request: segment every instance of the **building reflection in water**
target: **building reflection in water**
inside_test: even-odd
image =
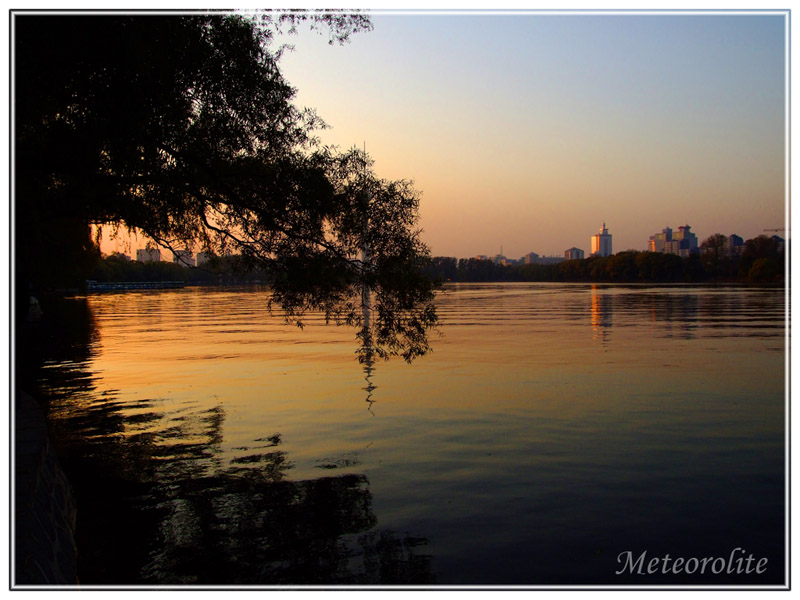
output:
[[[658,324],[658,337],[686,339],[693,339],[698,325],[698,298],[696,294],[649,293],[640,295],[633,299],[636,303],[647,308],[652,322]]]
[[[626,322],[637,323],[642,314],[655,326],[655,337],[670,338],[691,339],[696,336],[701,311],[704,322],[711,322],[715,319],[719,319],[724,312],[730,312],[730,307],[715,305],[713,300],[704,300],[706,305],[700,306],[699,294],[676,293],[668,288],[652,290],[630,290],[620,293],[621,286],[617,286],[615,292],[596,285],[591,285],[591,323],[594,341],[604,345],[610,343],[611,329],[615,322],[614,313],[617,312],[616,326],[624,326]]]
[[[612,323],[612,297],[608,295],[604,289],[596,285],[591,285],[591,322],[593,333],[592,340],[605,346],[610,340]]]

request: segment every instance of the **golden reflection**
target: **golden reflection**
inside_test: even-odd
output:
[[[591,321],[593,333],[592,339],[602,345],[606,345],[610,340],[610,331],[612,324],[612,309],[611,298],[604,293],[603,290],[596,285],[591,285]]]
[[[242,420],[231,420],[241,409],[236,395],[219,396],[200,391],[177,375],[192,350],[188,344],[153,343],[138,336],[106,335],[103,343],[92,345],[97,336],[84,334],[64,341],[73,354],[57,354],[58,362],[46,356],[43,382],[53,393],[50,413],[61,457],[81,499],[77,536],[82,584],[136,584],[421,584],[434,582],[427,539],[377,527],[368,477],[354,471],[362,463],[356,452],[338,452],[314,465],[325,472],[295,474],[295,456],[308,463],[309,444],[286,444],[278,425],[297,432],[279,411],[262,410],[263,423],[249,415],[245,431]],[[123,369],[125,352],[115,353],[113,345],[136,338],[145,348],[128,354],[131,369]],[[117,383],[137,384],[157,393],[153,396],[104,385],[116,378]],[[219,377],[211,367],[220,359],[208,360],[202,353],[193,360],[203,363],[207,377]],[[83,329],[91,334],[96,327],[83,300]],[[371,359],[365,364],[367,401],[372,403]],[[172,358],[153,378],[153,364]],[[146,330],[151,323],[138,321],[137,331]],[[256,362],[263,365],[264,351],[256,353]],[[135,370],[144,371],[142,380],[131,377]],[[285,384],[272,391],[277,395],[286,393]],[[311,343],[312,355],[322,349]],[[309,411],[301,416],[308,427]],[[100,376],[92,374],[102,364]],[[169,327],[181,326],[178,318]]]
[[[434,353],[412,366],[396,360],[381,364],[379,419],[366,416],[376,402],[373,361],[354,361],[352,329],[310,325],[301,331],[262,315],[262,292],[198,290],[91,296],[63,315],[78,328],[58,344],[42,344],[46,368],[37,370],[39,388],[48,391],[50,420],[65,464],[80,487],[79,555],[84,562],[83,583],[427,583],[433,579],[427,539],[394,533],[424,521],[437,550],[436,577],[456,579],[474,572],[447,571],[441,557],[464,550],[482,558],[496,529],[493,515],[505,514],[498,550],[537,546],[537,539],[515,532],[540,531],[529,502],[507,511],[507,498],[558,492],[567,466],[584,478],[587,466],[598,469],[595,488],[609,490],[628,444],[644,444],[651,458],[628,468],[683,474],[685,456],[706,456],[710,443],[734,451],[736,439],[767,445],[783,439],[784,300],[776,290],[633,286],[538,285],[464,286],[440,301],[448,326]],[[749,449],[743,476],[761,475],[772,459],[765,451],[755,463]],[[596,526],[582,499],[570,506],[582,526]],[[676,460],[662,452],[689,423]],[[711,458],[707,468],[697,464],[697,474],[714,481],[720,465]],[[653,485],[653,507],[673,507]],[[729,460],[725,481],[736,479],[736,460]],[[458,540],[448,541],[448,531],[464,528]],[[498,574],[514,577],[497,559]],[[772,488],[752,489],[773,499]],[[753,514],[765,512],[758,497]],[[718,496],[730,493],[720,482]],[[617,502],[611,490],[604,501]]]

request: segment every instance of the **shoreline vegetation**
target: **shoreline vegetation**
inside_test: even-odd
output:
[[[519,264],[505,265],[489,260],[475,258],[431,257],[421,267],[423,276],[440,284],[451,282],[566,282],[599,283],[736,283],[785,284],[785,249],[771,238],[760,236],[747,242],[741,255],[730,255],[704,247],[700,253],[686,257],[646,251],[625,251],[606,257],[592,257],[549,264]],[[216,257],[200,267],[191,267],[169,262],[137,262],[118,254],[98,258],[87,284],[90,290],[102,290],[113,284],[120,288],[167,286],[265,284],[270,281],[270,275],[264,267],[241,256]]]
[[[591,257],[583,259],[567,260],[552,264],[525,264],[507,265],[497,264],[490,260],[435,257],[426,269],[426,275],[440,282],[561,282],[594,283],[756,283],[785,284],[785,269],[783,256],[754,258],[736,257],[714,264],[701,255],[694,255],[687,257],[644,251],[624,251],[608,257]]]
[[[716,234],[706,239],[697,251],[684,257],[662,252],[627,250],[605,257],[598,256],[543,264],[503,264],[497,261],[480,258],[457,259],[450,257],[433,257],[424,270],[427,276],[438,282],[564,282],[629,284],[634,283],[764,283],[784,285],[786,277],[786,248],[789,243],[779,238],[762,235],[746,241],[740,252],[732,253],[726,245],[724,236]]]

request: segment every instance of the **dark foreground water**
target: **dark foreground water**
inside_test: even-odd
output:
[[[785,582],[785,293],[779,289],[515,284],[451,286],[440,298],[443,338],[433,340],[434,352],[411,365],[395,360],[366,369],[356,361],[353,331],[313,323],[302,332],[265,313],[265,289],[196,289],[100,294],[70,300],[24,336],[45,346],[44,366],[33,374],[47,403],[53,436],[77,495],[80,581],[84,584],[541,585],[765,585]],[[646,572],[652,558],[725,560],[688,573],[671,562]],[[626,568],[627,555],[636,560],[645,552],[642,570]]]

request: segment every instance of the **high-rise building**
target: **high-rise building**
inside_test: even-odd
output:
[[[684,243],[681,248],[688,249],[695,249],[698,247],[697,236],[690,230],[690,226],[688,225],[678,227],[678,233],[673,233],[673,239]]]
[[[667,243],[672,241],[672,228],[667,227],[660,233],[650,236],[649,243],[649,250],[652,252],[664,252]]]
[[[565,260],[574,260],[583,259],[585,255],[584,251],[575,247],[573,247],[565,251]]]
[[[195,260],[191,251],[187,250],[179,250],[173,252],[173,262],[180,265],[185,266],[195,266]]]
[[[785,240],[779,236],[775,235],[771,236],[771,238],[777,246],[778,252],[782,252],[781,253],[785,252]]]
[[[137,262],[161,262],[161,254],[160,249],[156,248],[146,248],[142,249],[137,249]]]
[[[677,233],[668,227],[661,232],[650,237],[649,246],[650,251],[672,254],[685,257],[698,252],[698,243],[697,236],[691,230],[689,225],[679,227]]]
[[[733,234],[725,238],[724,250],[725,254],[732,256],[741,255],[746,247],[743,238],[735,234]]]
[[[591,238],[591,256],[599,256],[604,257],[612,255],[612,237],[609,233],[604,222],[601,230]]]
[[[539,257],[539,255],[538,254],[534,252],[530,252],[522,257],[523,263],[526,264],[534,264],[538,261]]]
[[[673,232],[673,240],[670,248],[670,252],[685,257],[691,254],[697,253],[699,248],[697,237],[690,229],[689,225],[680,226],[677,233]]]

